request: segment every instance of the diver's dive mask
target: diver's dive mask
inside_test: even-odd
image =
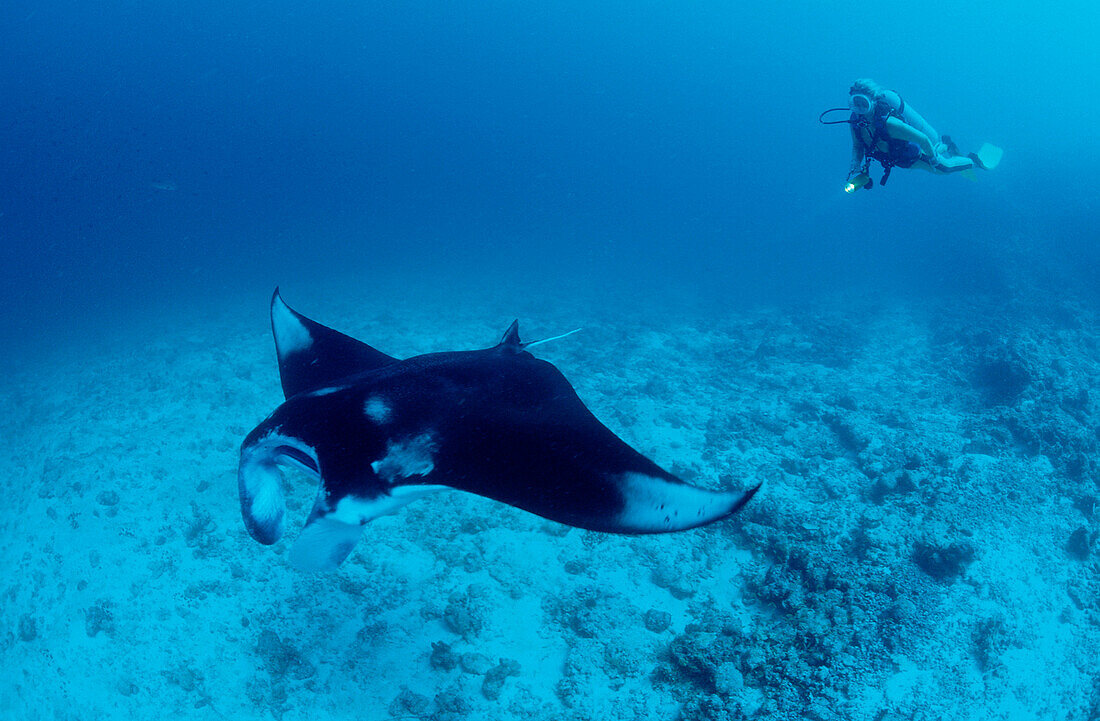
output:
[[[853,113],[863,116],[870,115],[874,107],[874,102],[869,96],[862,93],[853,93],[850,97],[849,106]]]

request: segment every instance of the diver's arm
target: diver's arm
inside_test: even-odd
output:
[[[941,141],[941,137],[937,130],[910,105],[905,104],[900,116],[901,120],[911,127],[922,133],[929,139],[933,146],[938,145]]]
[[[889,117],[886,121],[886,128],[887,132],[890,137],[915,143],[919,146],[922,152],[926,157],[935,158],[937,154],[935,147],[929,137],[924,133],[917,129],[894,117]]]
[[[851,162],[849,172],[849,177],[861,171],[865,155],[864,146],[859,134],[859,131],[855,124],[849,124],[852,140],[852,145]]]

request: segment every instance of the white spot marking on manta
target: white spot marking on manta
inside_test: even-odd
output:
[[[401,480],[416,476],[427,476],[434,468],[433,456],[436,446],[430,434],[425,433],[414,437],[388,441],[386,455],[381,459],[371,463],[372,470],[383,480],[392,485]]]
[[[385,493],[372,499],[351,495],[343,497],[336,505],[335,509],[324,517],[348,524],[356,524],[361,525],[381,516],[393,513],[409,503],[419,498],[449,488],[441,485],[425,485],[421,486],[403,486],[393,489],[393,493]]]
[[[307,394],[308,396],[315,397],[323,396],[333,394],[343,390],[343,387],[326,387],[328,388],[323,388],[312,391]]]
[[[364,407],[364,412],[366,417],[370,420],[380,425],[389,422],[392,416],[392,410],[383,397],[376,395],[372,395],[365,400]]]
[[[272,315],[273,327],[279,351],[282,357],[309,349],[312,344],[313,340],[307,328],[293,313],[285,303],[280,300],[273,305]]]
[[[685,484],[673,483],[661,478],[638,473],[626,473],[619,477],[624,500],[624,507],[619,516],[620,523],[627,529],[646,532],[678,531],[696,527],[722,517],[728,513],[740,497],[737,493],[713,492]]]

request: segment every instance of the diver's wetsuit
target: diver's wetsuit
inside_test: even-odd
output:
[[[853,146],[851,168],[858,173],[868,155],[890,167],[894,166],[906,168],[914,167],[940,174],[956,172],[972,168],[976,164],[972,158],[959,155],[950,155],[948,148],[938,132],[894,91],[883,90],[875,94],[875,106],[871,119],[865,119],[853,112],[851,127]]]

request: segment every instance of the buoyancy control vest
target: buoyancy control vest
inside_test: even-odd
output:
[[[895,117],[904,122],[903,115],[906,103],[900,97],[900,108],[894,108],[881,100],[876,100],[871,119],[861,119],[856,121],[857,136],[864,146],[865,168],[870,159],[878,161],[885,170],[879,185],[885,185],[893,167],[910,168],[921,156],[920,146],[913,142],[890,137],[887,130],[887,122],[890,117]],[[869,142],[864,140],[864,131],[870,136]],[[885,151],[879,147],[880,142],[886,145]]]

